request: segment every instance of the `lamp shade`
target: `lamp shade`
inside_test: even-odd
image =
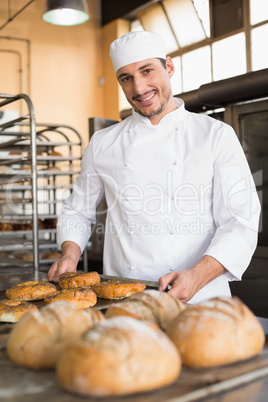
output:
[[[45,11],[42,17],[45,22],[55,25],[68,26],[76,25],[81,24],[89,20],[88,8],[87,5],[86,0],[46,0],[46,6]]]

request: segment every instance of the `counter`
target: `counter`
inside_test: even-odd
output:
[[[32,370],[20,367],[12,363],[7,357],[5,349],[5,343],[8,334],[14,324],[1,324],[0,329],[0,402],[45,402],[49,401],[58,402],[96,401],[101,402],[177,402],[200,401],[212,401],[236,402],[240,400],[246,401],[263,402],[267,400],[268,388],[268,342],[267,335],[265,347],[259,355],[249,360],[213,369],[188,369],[183,367],[181,374],[175,383],[168,387],[152,392],[117,398],[84,398],[67,392],[61,389],[57,383],[54,370]],[[264,330],[268,335],[268,319],[259,318]],[[108,302],[99,300],[96,307],[103,309]],[[0,293],[0,298],[4,297],[3,289]],[[31,279],[26,275],[22,281]]]

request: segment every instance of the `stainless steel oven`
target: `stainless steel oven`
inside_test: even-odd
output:
[[[256,314],[268,317],[268,99],[262,100],[252,101],[241,104],[237,104],[226,108],[224,114],[224,120],[234,128],[240,140],[251,169],[258,192],[262,208],[259,227],[258,244],[250,265],[244,275],[242,282],[237,282],[231,283],[232,292],[243,298]]]

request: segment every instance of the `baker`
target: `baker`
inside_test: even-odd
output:
[[[104,194],[107,202],[103,264],[104,274],[137,279],[159,281],[159,290],[166,291],[185,302],[195,303],[216,296],[230,296],[229,281],[240,280],[250,261],[256,247],[260,206],[251,173],[240,143],[231,126],[202,114],[197,114],[187,111],[182,100],[172,96],[170,80],[174,73],[174,64],[166,52],[162,39],[155,32],[131,32],[114,41],[110,48],[110,54],[119,84],[133,109],[132,115],[117,124],[95,132],[83,156],[80,175],[75,181],[72,194],[64,203],[58,218],[58,240],[62,248],[62,257],[51,266],[48,275],[50,280],[57,281],[61,273],[68,271],[75,271],[80,257],[90,237],[92,224],[96,223],[96,208]]]

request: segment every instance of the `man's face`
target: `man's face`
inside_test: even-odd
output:
[[[174,72],[174,66],[172,60],[168,57],[166,61],[167,63],[167,68],[165,68],[159,59],[153,58],[123,66],[117,72],[117,77],[127,99],[136,112],[150,119],[152,124],[157,124],[163,116],[176,108],[172,95],[170,79]]]

